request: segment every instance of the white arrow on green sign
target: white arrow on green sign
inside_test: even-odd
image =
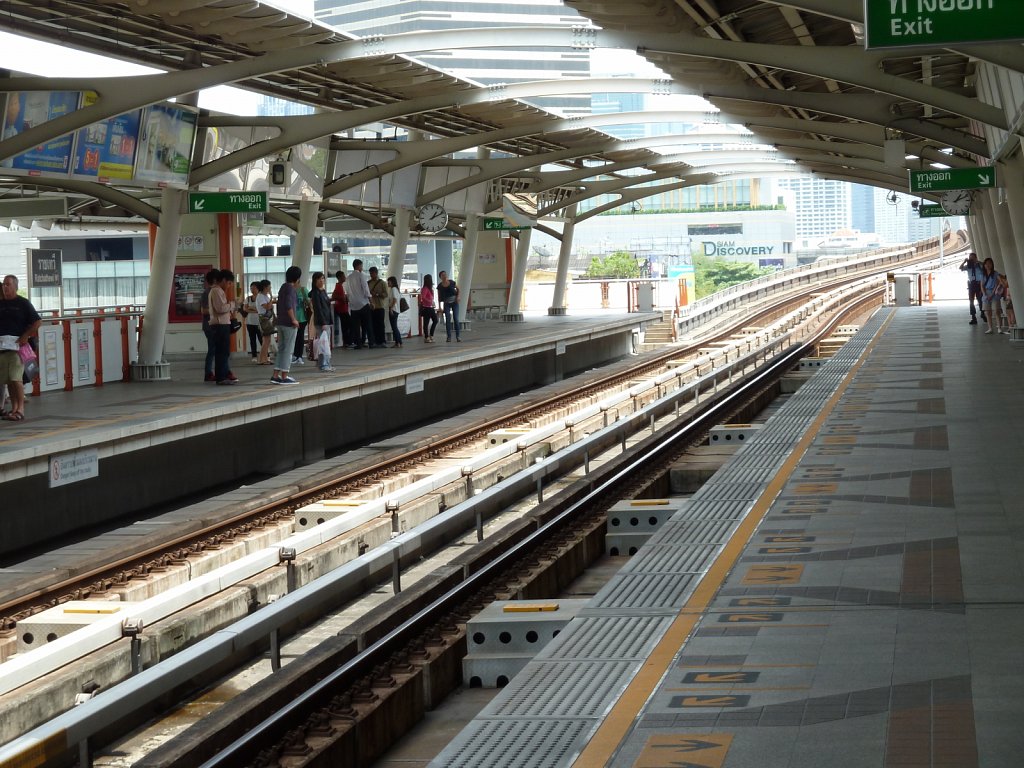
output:
[[[994,167],[977,167],[939,170],[917,171],[909,171],[911,193],[968,189],[992,188],[996,186],[996,172]]]
[[[484,218],[482,221],[482,231],[501,230],[518,230],[523,228],[521,227],[516,227],[511,225],[503,218]]]
[[[1024,39],[1024,17],[1020,0],[865,0],[865,48],[894,48],[916,46],[940,46],[949,44]]]
[[[263,212],[267,211],[268,205],[267,193],[263,191],[257,192],[202,192],[189,194],[189,213],[232,213]]]

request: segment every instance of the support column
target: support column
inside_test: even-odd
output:
[[[422,284],[422,279],[424,275],[429,274],[434,278],[436,283],[436,268],[435,245],[436,241],[432,240],[421,240],[416,242],[416,256],[417,262],[418,282]]]
[[[318,221],[319,201],[303,200],[299,204],[299,228],[297,233],[295,251],[292,255],[292,263],[303,271],[300,284],[309,287],[310,268],[316,228]]]
[[[437,239],[435,242],[435,255],[437,272],[444,271],[448,273],[449,277],[453,277],[453,242],[449,239]]]
[[[1024,217],[1024,189],[1021,185],[1021,180],[1024,175],[1024,158],[1019,154],[1001,164],[1006,170],[1000,169],[1003,178],[1009,180],[1005,188],[1006,203],[1002,206],[1006,214],[1006,221],[1013,244],[1013,251],[1004,254],[1004,270],[1007,276],[1011,299],[1017,297],[1024,300]],[[1015,342],[1024,342],[1024,318],[1018,318],[1014,329],[1011,329],[1011,340]],[[1015,301],[1015,316],[1017,304]]]
[[[479,242],[479,232],[481,216],[477,214],[467,214],[465,225],[465,237],[457,282],[460,291],[463,316],[465,317],[471,308],[472,287]]]
[[[566,220],[562,233],[562,237],[552,303],[548,310],[549,315],[563,315],[567,313],[566,297],[569,263],[573,244],[575,221],[578,204],[573,204],[565,210],[564,215]]]
[[[997,239],[993,214],[991,207],[991,200],[987,192],[981,191],[975,196],[975,204],[979,217],[980,230],[983,242],[979,244],[983,246],[977,250],[982,261],[986,258],[992,258],[995,262],[998,256]]]
[[[389,254],[389,261],[388,268],[384,272],[385,278],[394,274],[400,286],[403,275],[405,258],[408,246],[410,229],[411,211],[408,207],[396,207],[393,226],[394,232]]]
[[[1012,285],[1021,285],[1020,278],[1020,270],[1017,258],[1017,246],[1011,221],[1009,209],[1005,203],[1001,205],[997,203],[999,191],[994,189],[988,192],[988,198],[991,205],[998,241],[998,258],[994,258],[996,270],[1007,275],[1008,283],[1011,287],[1011,296],[1013,290]]]
[[[132,364],[132,377],[134,381],[170,380],[170,366],[163,358],[164,340],[168,323],[168,309],[171,300],[181,224],[181,212],[185,204],[186,190],[166,188],[162,191],[160,220],[155,239],[138,361]]]
[[[524,318],[521,309],[524,286],[532,235],[532,228],[519,229],[519,235],[513,277],[510,288],[509,301],[506,313],[502,318],[505,322],[522,322]]]

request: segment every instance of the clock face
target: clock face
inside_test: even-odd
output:
[[[443,206],[436,203],[429,203],[419,208],[417,215],[417,221],[421,230],[427,232],[433,233],[438,232],[444,229],[448,220],[448,216]]]
[[[972,196],[970,192],[966,190],[954,190],[943,193],[940,199],[940,204],[944,211],[951,215],[965,215],[969,212],[972,201]]]

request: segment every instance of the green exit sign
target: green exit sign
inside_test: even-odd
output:
[[[484,218],[482,228],[484,231],[501,230],[518,230],[523,228],[509,225],[503,218]]]
[[[268,205],[267,192],[219,192],[189,193],[189,211],[191,213],[236,213],[263,212],[267,211]]]
[[[894,48],[916,46],[943,46],[948,44],[1016,40],[1024,39],[1024,10],[1020,0],[865,0],[865,44],[867,48]]]
[[[918,208],[919,218],[927,218],[946,217],[951,216],[939,205],[919,205]]]
[[[909,171],[910,190],[911,193],[968,189],[992,188],[996,186],[996,172],[994,167],[967,168],[921,171]]]

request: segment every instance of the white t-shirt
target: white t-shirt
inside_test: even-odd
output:
[[[259,316],[271,317],[273,314],[273,310],[272,306],[273,298],[261,292],[256,299],[256,303]]]
[[[393,303],[389,306],[392,311],[399,312],[400,308],[401,293],[399,288],[392,286],[390,289],[390,298]]]

